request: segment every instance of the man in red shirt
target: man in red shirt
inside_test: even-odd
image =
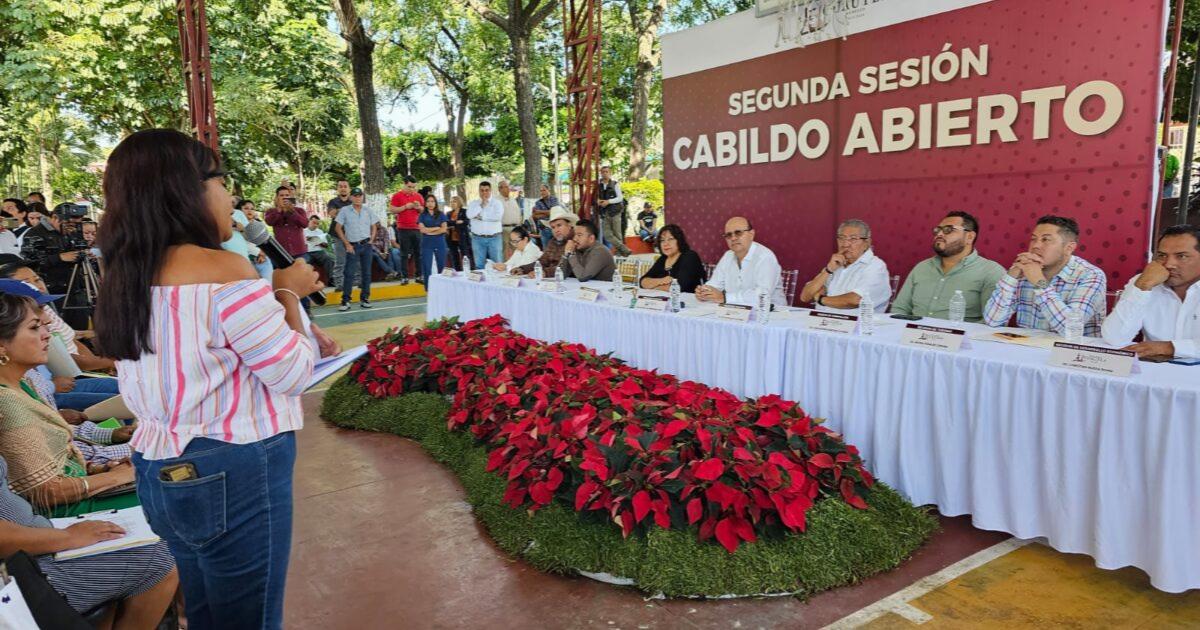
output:
[[[304,231],[308,224],[307,211],[295,205],[296,200],[292,191],[288,186],[282,186],[277,187],[274,205],[265,214],[265,222],[274,228],[274,237],[285,250],[295,258],[302,258],[308,249],[304,235]]]
[[[408,264],[412,259],[415,282],[421,282],[423,276],[420,263],[420,234],[418,224],[418,218],[424,207],[424,198],[417,190],[417,181],[413,176],[409,175],[404,178],[404,188],[393,195],[389,205],[389,214],[396,214],[396,240],[400,247],[401,257],[398,271],[403,285],[409,283]]]

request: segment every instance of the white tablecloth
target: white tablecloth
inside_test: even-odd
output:
[[[944,515],[972,514],[975,525],[1025,538],[1044,537],[1058,550],[1090,554],[1101,568],[1139,567],[1147,572],[1156,588],[1173,593],[1200,586],[1200,367],[1141,363],[1142,373],[1124,379],[1077,372],[1046,366],[1049,350],[977,341],[956,355],[899,344],[902,322],[889,319],[870,337],[807,331],[799,314],[778,315],[766,326],[635,310],[574,300],[578,285],[571,280],[561,295],[435,276],[430,285],[427,316],[472,319],[499,313],[511,321],[515,330],[545,341],[570,340],[613,354],[639,367],[663,371],[747,396],[778,393],[796,401],[859,447],[874,474],[919,504],[935,504]],[[607,290],[607,282],[589,284]],[[973,333],[986,328],[966,325]]]

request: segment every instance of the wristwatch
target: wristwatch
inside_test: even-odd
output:
[[[819,306],[823,306],[823,305],[822,301],[825,296],[824,295],[820,295],[816,300],[816,304]]]

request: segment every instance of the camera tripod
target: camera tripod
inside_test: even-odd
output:
[[[99,280],[86,250],[80,251],[69,279],[63,304],[62,310],[84,310],[90,316],[94,309],[95,301],[98,291]],[[77,281],[84,292],[80,297],[76,292],[76,285]]]

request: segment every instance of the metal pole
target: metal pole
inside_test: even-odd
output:
[[[553,131],[552,136],[554,160],[553,164],[551,181],[550,185],[552,193],[555,198],[559,198],[558,177],[559,160],[560,158],[558,136],[559,128],[558,123],[557,92],[557,61],[551,64],[550,75],[550,84],[552,108],[552,125]],[[528,194],[532,195],[532,191]]]
[[[1174,28],[1172,36],[1172,55],[1166,82],[1166,90],[1162,122],[1164,126],[1161,145],[1169,147],[1169,127],[1173,111],[1173,101],[1181,39],[1181,32],[1185,0],[1176,0],[1176,10],[1174,18]]]
[[[1177,224],[1183,224],[1187,222],[1189,202],[1191,194],[1192,168],[1197,128],[1197,117],[1200,113],[1200,70],[1200,60],[1193,60],[1192,89],[1188,120],[1188,128],[1181,182],[1181,188],[1177,214]]]

